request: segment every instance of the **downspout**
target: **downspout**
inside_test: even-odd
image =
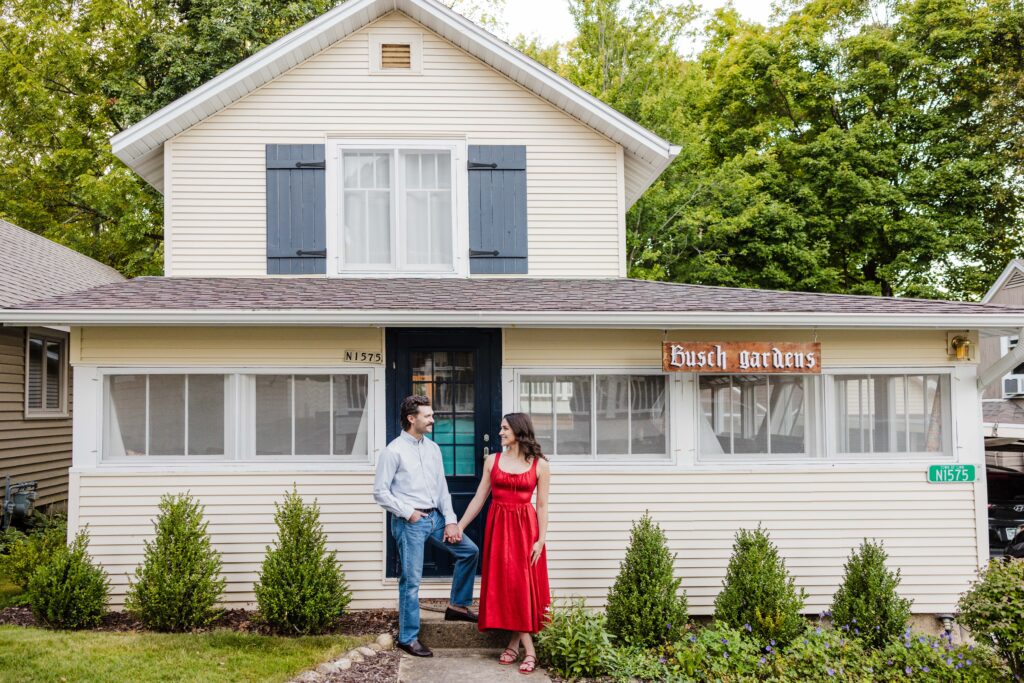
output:
[[[1017,335],[1018,342],[1016,346],[980,374],[977,380],[978,389],[983,390],[988,386],[1003,376],[1009,373],[1010,370],[1024,362],[1024,326],[1018,330]]]

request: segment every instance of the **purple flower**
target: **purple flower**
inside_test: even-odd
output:
[[[922,669],[923,672],[928,673],[930,670],[928,666],[923,666]]]
[[[772,645],[769,645],[765,646],[765,651],[769,653],[771,653],[773,648],[772,649]]]
[[[690,641],[689,642],[693,643],[696,642],[697,638],[696,636],[691,634],[688,639]]]
[[[857,619],[856,618],[852,618],[852,620],[851,620],[853,624],[855,624],[857,623]]]
[[[822,633],[822,629],[819,625],[819,627],[816,627],[815,632],[816,634],[820,634]]]
[[[667,623],[665,628],[667,629],[665,630],[670,630],[672,626],[671,623]]]
[[[759,660],[759,665],[762,665],[766,663],[766,658],[763,656],[761,656]]]
[[[663,664],[667,661],[665,657],[659,657],[659,658],[658,662]]]
[[[827,672],[829,676],[834,676],[835,672],[830,666],[828,669],[827,667]]]
[[[953,662],[952,658],[948,658],[945,660],[946,664],[951,666],[953,663]]]
[[[860,632],[858,627],[854,629],[855,635],[859,635]]]
[[[728,659],[729,658],[729,654],[730,653],[726,652],[723,654],[724,658]]]
[[[971,659],[967,659],[966,661],[966,665],[969,666],[973,665],[972,664],[972,660]]]
[[[724,644],[728,644],[728,639],[724,638],[722,638],[721,641]]]
[[[908,675],[912,673],[912,669],[910,666],[906,666],[904,670],[907,675],[908,673]]]
[[[747,624],[744,624],[744,628],[749,632],[752,632],[752,627],[749,623],[745,623]]]
[[[773,639],[771,640],[770,641],[770,645],[774,646],[776,645],[776,641]]]

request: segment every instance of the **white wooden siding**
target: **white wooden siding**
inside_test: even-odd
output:
[[[168,365],[221,366],[282,366],[335,365],[343,363],[345,350],[383,353],[383,329],[359,328],[287,328],[265,327],[242,328],[184,327],[90,327],[72,329],[70,361],[75,364],[163,366]]]
[[[865,537],[884,541],[891,567],[902,570],[902,595],[914,599],[914,613],[950,612],[977,569],[974,486],[937,486],[926,484],[919,468],[874,472],[857,467],[811,472],[800,471],[716,473],[666,471],[615,475],[559,471],[556,464],[552,482],[548,552],[552,590],[556,597],[584,596],[590,605],[601,605],[624,557],[631,523],[648,510],[665,531],[694,614],[711,614],[737,528],[766,527],[799,585],[808,590],[807,612],[825,610],[842,576],[843,564],[851,549]],[[90,554],[110,572],[115,606],[122,604],[128,576],[143,558],[143,541],[153,537],[152,520],[161,494],[189,492],[203,503],[215,547],[223,553],[227,605],[253,605],[252,583],[256,580],[265,547],[275,539],[274,506],[294,482],[306,500],[318,499],[330,549],[336,550],[353,592],[353,608],[394,607],[398,593],[393,581],[384,579],[384,516],[372,499],[372,473],[284,473],[82,473],[78,495],[78,525],[88,524],[91,536]],[[425,581],[420,596],[446,598],[450,584]]]
[[[528,159],[529,276],[554,277],[615,277],[624,272],[625,258],[621,222],[625,210],[622,148],[398,12],[387,15],[166,143],[171,155],[170,208],[165,217],[168,271],[176,276],[265,276],[265,143],[322,143],[329,137],[371,136],[378,138],[457,136],[472,144],[526,144]],[[369,31],[380,28],[423,31],[423,75],[369,74]]]

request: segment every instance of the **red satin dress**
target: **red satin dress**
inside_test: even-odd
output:
[[[491,474],[492,500],[486,523],[478,626],[479,630],[494,629],[535,633],[541,630],[545,622],[545,611],[551,603],[546,560],[546,548],[542,550],[539,560],[535,565],[530,566],[530,555],[539,535],[537,514],[531,502],[537,483],[537,457],[528,471],[518,474],[509,474],[499,467],[501,452],[496,455]]]

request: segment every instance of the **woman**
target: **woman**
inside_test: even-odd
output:
[[[537,443],[530,417],[523,413],[509,413],[502,420],[499,433],[503,451],[487,457],[479,488],[458,524],[463,533],[480,511],[492,489],[494,494],[486,523],[478,629],[506,629],[513,632],[509,645],[499,658],[499,663],[509,665],[518,660],[520,645],[526,650],[519,672],[528,675],[536,669],[537,659],[532,636],[541,629],[550,600],[545,545],[548,518],[549,464]],[[537,493],[536,511],[530,502],[535,489]]]

